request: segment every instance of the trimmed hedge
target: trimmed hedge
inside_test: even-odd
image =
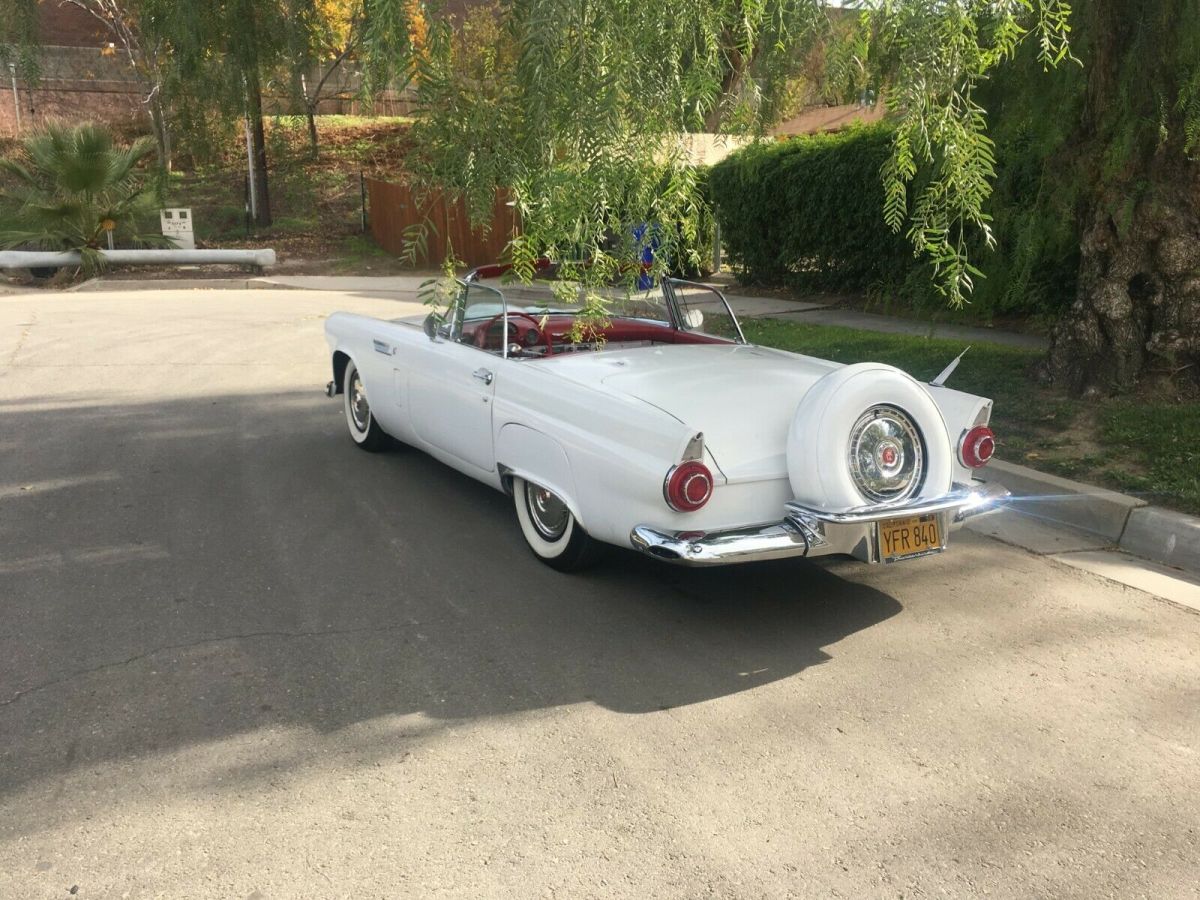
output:
[[[730,261],[743,267],[743,279],[770,284],[795,284],[810,288],[853,290],[899,284],[923,264],[916,260],[903,234],[893,234],[883,221],[883,192],[879,172],[890,152],[891,129],[885,125],[872,125],[829,134],[798,137],[781,142],[757,144],[732,154],[709,170],[708,188]]]

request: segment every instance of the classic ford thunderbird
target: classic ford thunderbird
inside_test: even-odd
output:
[[[942,386],[952,367],[928,385],[891,366],[873,363],[845,365],[749,344],[724,296],[712,287],[666,278],[646,293],[613,296],[604,322],[592,323],[580,340],[579,305],[531,288],[487,285],[505,271],[490,265],[456,283],[448,313],[388,321],[344,313],[333,314],[325,325],[334,376],[325,391],[342,397],[350,437],[364,451],[407,444],[511,496],[517,523],[533,554],[553,568],[572,571],[593,561],[604,543],[631,548],[665,561],[691,565],[729,564],[796,556],[847,554],[865,562],[894,562],[942,552],[952,528],[1001,504],[1008,492],[972,477],[994,453],[990,401]]]

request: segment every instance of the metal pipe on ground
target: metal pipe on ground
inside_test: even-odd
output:
[[[261,268],[276,265],[276,255],[274,249],[200,249],[196,250],[166,249],[126,250],[100,250],[101,254],[109,263],[119,265],[194,265],[217,264],[254,266]],[[80,264],[80,254],[75,251],[0,251],[0,268],[40,268],[76,266]]]

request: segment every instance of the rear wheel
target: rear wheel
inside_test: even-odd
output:
[[[377,422],[371,412],[370,405],[357,368],[352,360],[346,364],[343,380],[344,409],[350,434],[357,446],[368,452],[376,452],[386,449],[390,444],[390,439]]]
[[[561,498],[548,489],[514,476],[512,490],[517,518],[526,541],[534,555],[545,564],[560,571],[577,571],[592,565],[600,558],[603,547],[583,530]]]

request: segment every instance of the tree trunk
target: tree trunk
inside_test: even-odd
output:
[[[310,103],[306,105],[306,111],[311,158],[315,160],[319,155],[319,138],[315,116],[315,104]]]
[[[160,166],[163,172],[170,172],[172,168],[172,154],[170,133],[166,115],[160,100],[157,95],[149,102],[148,109],[157,146]]]
[[[1080,272],[1076,299],[1052,335],[1049,368],[1054,378],[1076,393],[1111,393],[1132,390],[1145,374],[1175,372],[1200,360],[1200,179],[1176,165],[1173,171],[1152,173],[1152,188],[1128,210],[1127,221],[1119,221],[1109,210],[1120,207],[1119,202],[1096,202],[1082,231]]]
[[[251,124],[251,154],[254,171],[255,211],[254,225],[265,227],[272,225],[268,181],[268,162],[265,141],[260,80],[256,71],[248,72],[246,79],[248,116]]]
[[[1052,333],[1047,369],[1050,378],[1079,394],[1126,392],[1149,376],[1187,371],[1197,380],[1200,360],[1200,166],[1185,154],[1182,114],[1173,102],[1181,86],[1169,46],[1162,46],[1161,60],[1148,60],[1143,50],[1147,29],[1157,26],[1166,43],[1177,38],[1175,0],[1159,0],[1145,17],[1134,16],[1117,0],[1098,0],[1087,7],[1083,24],[1090,39],[1087,92],[1074,152],[1077,175],[1089,185],[1080,213],[1080,266],[1076,298]]]

